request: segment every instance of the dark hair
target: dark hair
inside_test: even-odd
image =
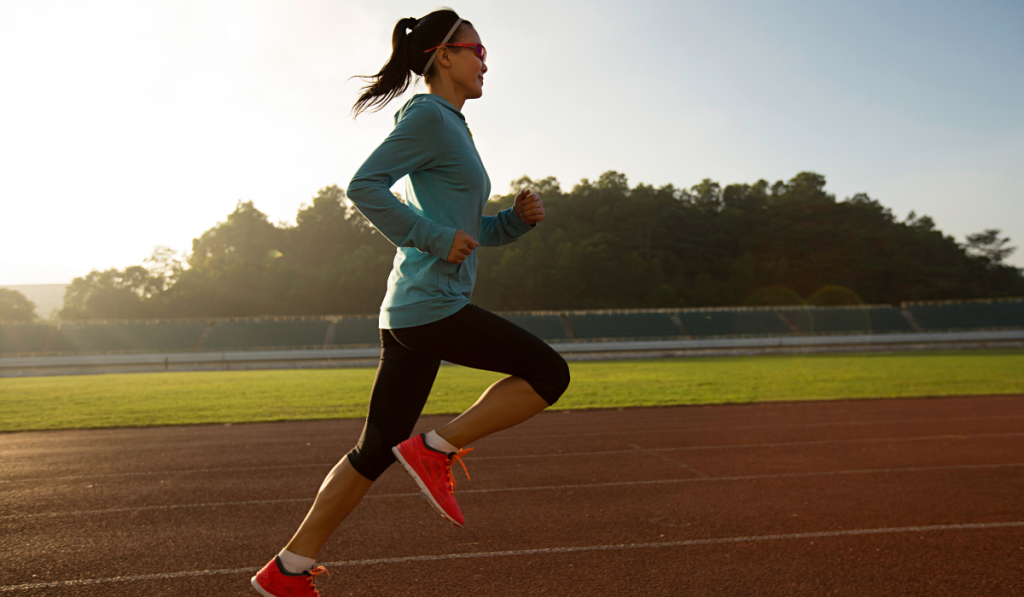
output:
[[[431,54],[424,51],[440,44],[459,18],[455,11],[448,9],[442,9],[433,12],[419,19],[407,18],[399,20],[392,34],[392,54],[389,60],[376,75],[360,77],[369,82],[362,90],[352,109],[354,117],[367,110],[373,112],[381,109],[389,102],[407,89],[414,74],[428,76],[423,70]],[[468,20],[463,22],[448,42],[461,40],[462,26],[473,26]]]

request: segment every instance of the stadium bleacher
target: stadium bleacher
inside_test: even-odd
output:
[[[636,338],[679,338],[682,334],[667,312],[618,312],[596,313],[575,313],[569,312],[568,318],[577,339],[613,339]]]
[[[501,316],[545,341],[564,341],[569,339],[560,317],[555,314],[540,314],[516,313],[514,314],[502,314]]]
[[[787,321],[796,327],[800,334],[814,334],[816,329],[814,317],[810,310],[805,307],[794,307],[792,308],[783,308],[777,309],[777,313]]]
[[[924,331],[959,331],[973,329],[1024,328],[1024,298],[1013,300],[967,302],[957,303],[906,303],[904,306],[914,317]]]
[[[332,338],[329,342],[330,345],[343,346],[350,346],[367,345],[380,346],[379,318],[375,316],[367,317],[346,317],[337,321]]]
[[[693,337],[698,338],[740,336],[784,336],[794,334],[788,325],[771,309],[728,309],[715,309],[713,310],[688,310],[678,312],[680,320]]]
[[[0,354],[32,353],[41,351],[43,343],[50,326],[44,324],[34,324],[6,323],[0,325]]]
[[[188,350],[192,347],[207,324],[201,321],[160,321],[154,322],[65,323],[58,328],[53,350],[57,352],[120,352],[165,350],[176,351]]]
[[[902,315],[899,309],[886,305],[866,305],[862,306],[779,308],[778,312],[791,321],[803,334],[851,334],[910,333],[915,331]]]
[[[871,327],[871,333],[911,333],[915,331],[914,329],[903,315],[899,308],[888,306],[871,306],[867,311]]]
[[[325,319],[309,319],[287,320],[259,319],[261,320],[233,320],[216,322],[200,348],[208,350],[248,350],[260,348],[285,348],[318,347],[323,345],[326,332],[330,322]]]

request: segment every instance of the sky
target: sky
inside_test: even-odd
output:
[[[1008,262],[1024,268],[1024,4],[1018,2],[910,2],[603,1],[521,0],[516,3],[476,0],[451,6],[473,22],[489,52],[483,99],[468,101],[463,110],[497,194],[522,175],[557,178],[565,191],[610,169],[626,174],[630,182],[688,188],[707,177],[724,184],[785,180],[804,170],[826,175],[828,190],[840,200],[864,191],[903,219],[910,211],[931,216],[941,230],[962,242],[967,234],[998,227],[1021,249]],[[326,185],[346,186],[356,169],[389,131],[403,99],[353,120],[349,111],[362,83],[352,76],[376,73],[390,55],[390,35],[398,18],[423,16],[442,5],[415,0],[336,1],[202,0],[147,1],[0,0],[0,285],[66,283],[91,271],[140,264],[159,245],[187,253],[193,239],[226,217],[240,200],[251,201],[273,221],[293,223],[297,210]],[[428,91],[421,82],[409,95]]]

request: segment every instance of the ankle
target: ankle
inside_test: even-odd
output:
[[[423,435],[424,436],[424,440],[427,445],[435,450],[443,452],[447,454],[458,452],[460,448],[452,444],[438,434],[435,429]]]
[[[299,555],[285,549],[283,549],[278,555],[279,560],[285,571],[291,574],[298,574],[309,571],[315,563],[315,559]]]

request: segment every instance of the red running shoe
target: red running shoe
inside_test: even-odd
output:
[[[432,507],[453,524],[460,527],[464,525],[464,518],[454,496],[455,483],[451,469],[453,461],[458,461],[462,466],[468,479],[469,476],[461,457],[470,452],[472,448],[449,454],[435,450],[425,443],[423,433],[403,442],[392,448],[397,460],[415,481]]]
[[[310,571],[297,574],[293,574],[286,571],[280,562],[279,557],[275,557],[258,572],[251,580],[251,584],[256,591],[265,597],[321,597],[315,585],[315,577],[328,571],[322,566],[313,567]]]

